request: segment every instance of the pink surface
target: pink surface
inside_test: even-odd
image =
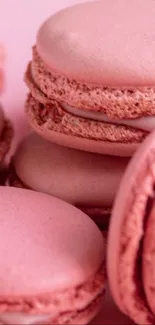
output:
[[[112,1],[114,0],[102,1],[103,0],[74,7],[59,13],[45,22],[40,29],[37,39],[37,48],[40,55],[48,67],[69,77],[75,79],[96,84],[101,84],[119,86],[151,85],[155,83],[155,77],[154,73],[155,67],[154,57],[155,45],[154,39],[155,35],[154,28],[155,4],[153,0],[134,0],[128,1],[120,0]],[[141,15],[138,14],[140,9]]]
[[[132,317],[139,324],[145,323],[152,324],[153,318],[148,307],[146,299],[139,289],[136,277],[132,277],[136,263],[137,258],[139,251],[140,243],[143,237],[144,231],[144,222],[146,207],[148,196],[151,196],[153,192],[154,180],[154,172],[153,168],[154,162],[155,138],[155,131],[147,137],[147,138],[136,153],[128,166],[121,183],[114,206],[109,230],[108,243],[108,257],[107,261],[109,282],[112,293],[115,300],[120,309]],[[124,292],[122,292],[122,286],[120,286],[120,273],[119,275],[120,268],[124,277]],[[124,262],[121,258],[120,252],[124,252]],[[122,261],[121,268],[119,262]]]

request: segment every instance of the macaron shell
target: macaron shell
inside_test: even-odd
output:
[[[123,86],[128,85],[132,86],[137,85],[151,85],[155,83],[154,69],[155,71],[154,54],[155,47],[154,40],[154,24],[155,8],[154,1],[150,0],[145,1],[139,0],[125,2],[122,0],[113,1],[113,0],[106,1],[95,1],[77,5],[59,12],[55,15],[47,20],[41,27],[37,36],[37,49],[44,62],[46,63],[49,69],[51,68],[73,79],[97,84],[112,85],[116,86],[119,85]],[[141,14],[137,15],[140,9]]]
[[[107,208],[111,208],[122,176],[128,162],[127,158],[116,157],[114,160],[111,156],[100,155],[72,149],[57,145],[45,140],[34,133],[30,133],[21,143],[13,157],[12,163],[18,178],[31,189],[52,195],[57,197],[78,207],[94,208],[98,208],[102,209]]]
[[[83,283],[97,272],[101,265],[104,259],[104,242],[103,237],[99,230],[92,220],[80,211],[72,206],[60,200],[44,194],[32,191],[7,187],[0,187],[0,209],[1,223],[0,221],[1,260],[6,262],[1,264],[0,274],[1,280],[1,296],[29,296],[49,293],[62,291],[74,287]],[[9,197],[9,204],[4,202],[8,202]]]
[[[75,205],[76,207],[77,208],[84,212],[87,215],[95,222],[101,231],[104,230],[108,231],[107,230],[109,226],[110,219],[111,213],[111,208],[97,208],[87,207]],[[3,176],[1,185],[6,184],[6,185],[24,189],[35,190],[29,187],[21,181],[17,175],[13,165],[13,162],[11,162],[9,168],[9,172],[7,168],[6,173],[3,172]]]
[[[140,287],[137,281],[141,278],[136,277],[135,269],[141,241],[143,237],[143,229],[145,212],[148,196],[152,194],[154,179],[152,164],[155,158],[155,132],[153,132],[140,147],[134,156],[129,165],[122,180],[114,206],[113,210],[108,239],[108,256],[107,263],[110,286],[113,296],[120,309],[133,319],[136,322],[140,324],[154,324],[154,319],[147,304],[146,298],[142,289],[142,283]]]
[[[153,208],[148,218],[144,237],[143,252],[143,282],[145,290],[145,295],[146,293],[148,303],[153,313],[155,314],[155,272],[154,268],[155,262],[155,205],[153,205]],[[153,168],[155,168],[155,162],[154,160],[154,164]],[[155,170],[154,172],[154,177],[155,175]]]

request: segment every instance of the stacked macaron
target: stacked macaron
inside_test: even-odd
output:
[[[130,158],[138,146],[153,128],[155,123],[155,103],[154,48],[154,20],[155,8],[154,1],[150,0],[146,2],[140,0],[124,2],[123,0],[110,0],[84,3],[63,10],[48,19],[39,29],[33,51],[33,57],[27,68],[25,79],[29,92],[26,104],[26,115],[32,129],[44,139],[31,135],[20,147],[11,164],[10,184],[41,191],[65,200],[83,209],[101,223],[105,220],[104,216],[110,213],[112,205],[121,177],[128,162],[126,157]],[[141,9],[141,14],[137,16],[137,10]]]
[[[5,117],[5,114],[1,104],[1,101],[0,103],[0,172],[1,170],[0,177],[0,183],[1,185],[4,183],[6,174],[5,171],[5,157],[9,150],[11,145],[11,141],[13,136],[13,130],[11,122]],[[0,96],[3,92],[4,86],[4,57],[5,57],[4,53],[4,49],[2,45],[0,45]]]
[[[133,1],[113,0],[105,1],[101,0],[77,5],[61,11],[51,17],[40,27],[37,36],[36,44],[33,48],[33,58],[28,66],[25,78],[30,91],[26,104],[26,111],[28,120],[34,130],[49,140],[63,145],[85,150],[105,154],[129,156],[134,152],[138,145],[155,126],[155,95],[154,26],[155,6],[152,0],[145,1],[137,0]],[[137,14],[140,8],[141,13]]]
[[[29,92],[26,104],[26,114],[28,121],[35,132],[39,134],[44,140],[34,135],[30,136],[21,146],[11,165],[10,185],[26,187],[44,192],[65,200],[79,207],[102,224],[105,215],[109,215],[116,192],[122,175],[129,159],[141,142],[153,128],[155,123],[155,106],[154,102],[155,94],[155,80],[153,72],[154,56],[154,42],[150,40],[154,38],[154,20],[155,6],[152,0],[143,3],[139,0],[130,1],[126,4],[123,0],[98,1],[81,4],[62,10],[51,17],[41,26],[37,34],[36,43],[33,49],[33,57],[27,68],[25,79]],[[139,5],[141,9],[141,15],[137,16]],[[42,163],[42,178],[39,169]],[[28,153],[23,154],[25,145]],[[36,151],[33,150],[37,140]]]

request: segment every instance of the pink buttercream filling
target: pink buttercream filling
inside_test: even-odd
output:
[[[51,315],[44,314],[46,315],[32,315],[20,312],[14,312],[16,313],[11,312],[10,314],[9,312],[0,315],[0,324],[6,324],[11,325],[13,324],[22,325],[39,324],[43,324],[43,322],[47,322],[49,320],[50,316]]]
[[[69,106],[65,104],[61,104],[62,107],[68,112],[76,116],[83,117],[85,118],[94,120],[104,122],[121,125],[125,125],[131,127],[144,130],[145,131],[151,132],[155,127],[155,116],[147,116],[134,119],[123,119],[119,120],[115,119],[115,120],[108,118],[105,114],[101,112],[97,112],[79,109]]]

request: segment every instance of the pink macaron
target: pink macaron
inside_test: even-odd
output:
[[[27,68],[25,79],[29,89],[29,93],[26,105],[26,112],[29,123],[40,135],[53,142],[66,146],[104,154],[127,156],[131,156],[141,142],[154,127],[155,123],[155,68],[154,54],[155,50],[154,33],[155,2],[151,0],[137,0],[133,1],[113,0],[101,0],[79,4],[61,11],[46,20],[41,26],[37,34],[36,43],[33,49],[33,57]]]
[[[35,133],[31,133],[23,139],[12,158],[8,179],[9,185],[23,188],[27,188],[46,193],[55,196],[72,204],[85,212],[101,227],[106,229],[109,223],[109,219],[114,199],[116,195],[120,182],[122,176],[130,159],[123,157],[119,157],[107,156],[83,151],[60,146],[44,139]]]
[[[105,287],[105,243],[102,234],[92,220],[82,212],[71,205],[56,198],[40,193],[32,191],[8,187],[0,187],[0,277],[1,281],[0,290],[0,324],[87,324],[97,313],[102,305]]]
[[[129,164],[121,183],[115,202],[111,220],[108,238],[108,256],[107,260],[108,274],[111,291],[114,299],[119,308],[134,321],[138,324],[155,324],[155,269],[154,265],[155,251],[155,130],[144,142],[140,147]]]

